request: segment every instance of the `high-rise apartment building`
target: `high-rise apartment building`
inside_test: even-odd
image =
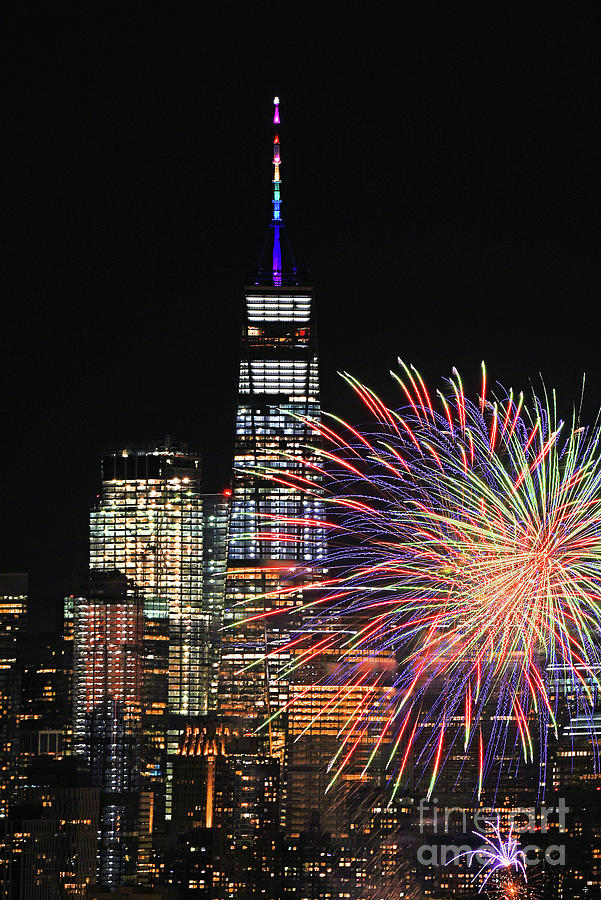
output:
[[[280,791],[281,768],[278,760],[268,755],[261,742],[254,738],[233,738],[228,741],[227,756],[216,756],[213,808],[213,826],[214,830],[212,892],[212,900],[229,900],[233,897],[261,896],[273,900],[281,896],[281,866],[282,836],[280,826]]]
[[[141,731],[142,707],[142,666],[143,610],[141,599],[130,581],[121,573],[93,569],[74,602],[73,715],[73,732],[74,750],[90,771],[92,785],[100,790],[99,835],[97,875],[100,884],[113,889],[137,876],[137,850],[141,799],[140,771],[145,759]]]
[[[110,573],[105,570],[92,570],[88,582],[82,586],[81,595],[75,598],[74,615],[74,662],[73,711],[74,749],[89,765],[92,752],[92,720],[99,710],[105,710],[107,704],[115,704],[122,710],[131,730],[138,731],[141,716],[142,686],[142,660],[141,655],[143,631],[142,606],[129,581],[119,572]]]
[[[41,755],[29,765],[28,783],[17,788],[7,819],[0,823],[0,896],[5,900],[66,900],[70,898],[85,898],[88,886],[96,880],[96,871],[100,790],[91,786],[89,774],[79,770],[76,758],[62,759]]]
[[[28,576],[24,574],[0,574],[0,818],[7,817],[11,788],[16,775],[17,733],[20,692],[20,673],[17,664],[17,639],[26,622],[28,595]]]
[[[318,437],[310,421],[320,419],[318,367],[313,291],[294,262],[288,246],[281,211],[281,159],[278,133],[273,140],[273,190],[270,253],[244,291],[241,358],[238,389],[230,534],[219,701],[221,714],[243,717],[251,723],[264,719],[286,702],[287,686],[278,676],[289,656],[275,652],[289,642],[291,621],[277,615],[257,618],[277,607],[284,609],[298,605],[300,595],[292,588],[306,584],[324,554],[324,532],[313,524],[321,510],[320,493],[306,484],[317,456]],[[283,750],[283,739],[272,731],[274,753]],[[274,126],[279,126],[279,99],[275,99]],[[286,592],[281,590],[286,579]]]
[[[19,784],[29,784],[28,769],[39,757],[50,757],[58,761],[69,752],[72,714],[72,699],[70,693],[70,664],[61,638],[33,633],[29,633],[20,640],[19,660],[20,676],[20,698],[18,718],[18,750],[15,774]]]

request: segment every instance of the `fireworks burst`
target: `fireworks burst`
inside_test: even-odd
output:
[[[484,878],[479,889],[480,893],[484,890],[490,878],[498,872],[503,872],[504,876],[498,886],[511,896],[511,891],[517,891],[518,886],[525,885],[527,879],[524,854],[520,848],[518,841],[513,837],[510,831],[505,841],[501,834],[499,822],[495,823],[488,822],[493,832],[492,836],[484,835],[485,844],[476,849],[454,857],[450,862],[454,862],[463,856],[468,857],[468,864],[471,866],[476,856],[480,864],[480,869],[471,881],[484,874]],[[519,900],[520,894],[516,892],[515,897]],[[480,832],[473,833],[480,837]]]
[[[531,895],[528,889],[528,886],[524,878],[514,874],[502,875],[498,882],[495,893],[492,896],[497,900],[527,900]]]
[[[557,736],[562,714],[591,726],[600,668],[601,498],[600,429],[580,427],[575,415],[569,425],[558,418],[554,394],[526,402],[522,393],[489,393],[484,365],[479,397],[469,400],[457,371],[434,402],[416,369],[402,365],[402,377],[393,373],[407,402],[402,410],[389,409],[373,392],[350,376],[343,376],[374,419],[371,428],[361,430],[332,415],[325,424],[307,420],[324,445],[307,451],[307,455],[321,454],[322,465],[311,464],[312,480],[307,489],[323,494],[324,509],[333,513],[314,524],[336,534],[326,576],[311,586],[320,593],[301,607],[293,657],[281,678],[325,651],[337,651],[337,664],[326,680],[343,698],[346,687],[362,685],[365,693],[341,733],[340,746],[330,765],[333,784],[368,733],[374,748],[368,763],[386,747],[391,798],[404,785],[411,757],[414,771],[429,779],[428,799],[446,760],[458,749],[476,761],[475,788],[479,797],[484,780],[500,751],[533,761],[537,752],[544,767],[549,733]],[[282,480],[281,467],[272,471]]]

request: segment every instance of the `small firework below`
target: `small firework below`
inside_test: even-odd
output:
[[[545,882],[543,870],[538,865],[533,867],[526,878],[521,872],[509,871],[498,871],[491,879],[486,889],[486,897],[490,900],[542,900]]]
[[[520,884],[526,885],[527,880],[525,856],[518,842],[512,835],[511,830],[504,840],[501,834],[499,820],[496,824],[492,822],[487,823],[492,829],[493,833],[491,837],[484,835],[484,844],[476,849],[456,856],[450,861],[453,862],[464,856],[468,857],[468,865],[472,865],[475,858],[481,867],[472,880],[475,881],[481,874],[485,876],[480,887],[479,892],[484,890],[492,876],[502,872],[502,877],[499,882],[494,878],[491,884],[499,884],[505,887],[509,893],[502,893],[498,896],[502,898],[515,896],[517,900],[528,894],[511,893]],[[474,832],[475,836],[480,836],[480,832]]]
[[[526,880],[521,876],[512,873],[499,877],[495,890],[489,890],[488,893],[492,900],[523,900],[529,900],[530,894]]]

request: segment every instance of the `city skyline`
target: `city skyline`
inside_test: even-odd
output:
[[[593,300],[598,283],[592,59],[539,27],[536,46],[510,26],[511,55],[497,33],[487,51],[462,34],[465,48],[430,33],[427,49],[406,34],[332,43],[325,29],[291,28],[282,12],[255,35],[242,15],[217,42],[206,17],[203,49],[180,27],[187,18],[136,20],[127,9],[116,30],[112,15],[39,17],[22,48],[25,122],[19,165],[32,259],[16,279],[0,356],[8,428],[0,459],[5,535],[0,547],[1,665],[0,893],[9,900],[41,896],[102,898],[127,886],[150,897],[396,900],[466,898],[490,881],[494,895],[586,900],[600,886],[598,612],[598,430],[583,430],[600,408],[601,384]],[[472,877],[468,828],[488,803],[487,832],[514,849],[522,870],[495,875],[497,849]],[[447,870],[438,810],[461,814],[452,832],[460,862]],[[534,845],[511,842],[515,816],[526,816]],[[539,391],[542,380],[560,399],[530,405],[518,392]],[[561,430],[574,405],[580,418]],[[34,121],[41,140],[26,137]]]

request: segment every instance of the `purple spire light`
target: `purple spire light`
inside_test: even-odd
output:
[[[280,233],[280,228],[277,224],[274,228],[274,237],[272,261],[273,275],[273,281],[274,285],[279,286],[282,284],[282,269],[281,256]]]
[[[272,262],[272,268],[273,284],[279,286],[282,282],[282,268],[280,235],[281,213],[281,189],[280,166],[281,162],[279,138],[276,132],[273,143],[273,164],[274,168],[273,185],[273,205],[272,224],[274,231]],[[274,125],[280,124],[279,109],[279,97],[275,96],[274,101],[274,116],[273,121]]]

